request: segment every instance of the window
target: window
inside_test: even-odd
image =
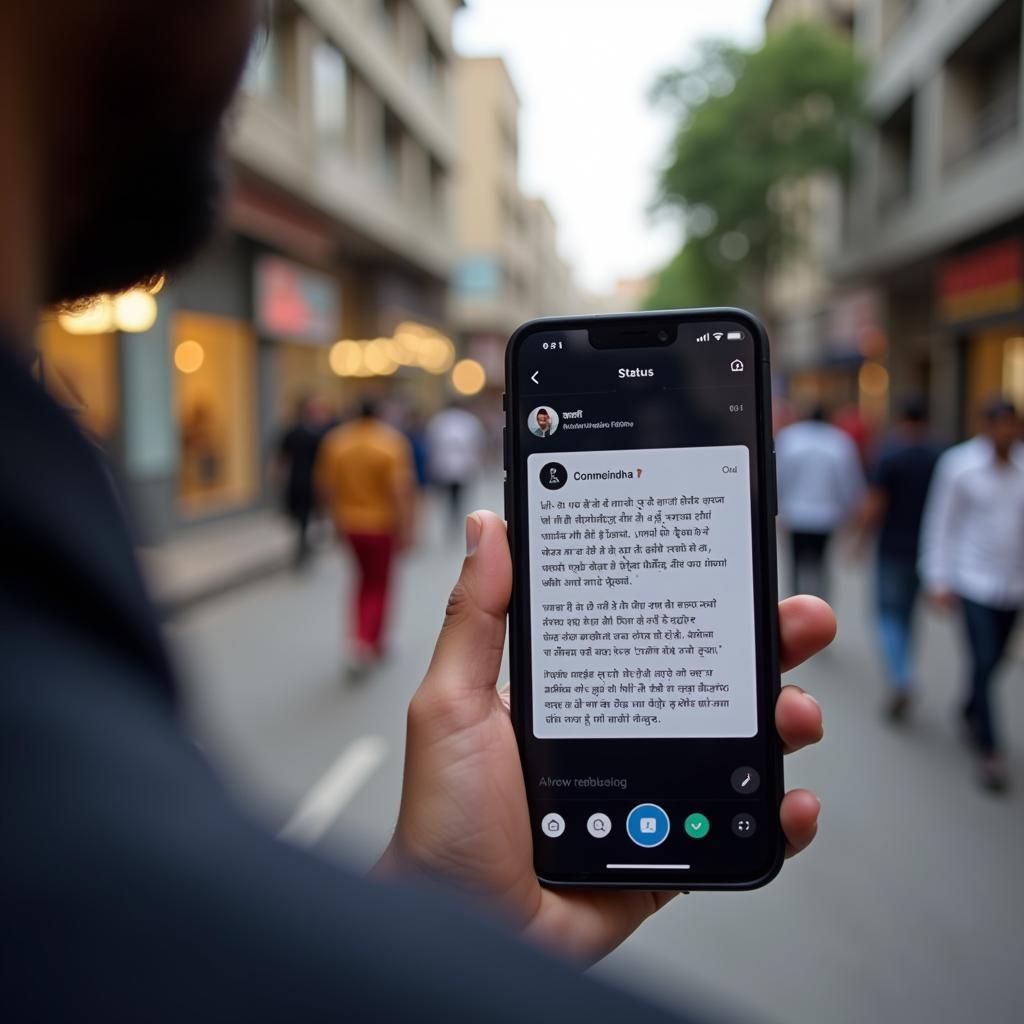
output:
[[[429,165],[428,188],[428,201],[430,205],[430,214],[432,219],[437,225],[442,226],[446,224],[448,216],[447,180],[444,169],[437,161],[431,158]]]
[[[329,42],[321,40],[315,45],[312,56],[312,100],[314,129],[318,145],[325,149],[336,151],[344,149],[348,119],[348,74],[345,59],[337,48]]]
[[[944,80],[944,122],[943,155],[946,169],[954,168],[965,160],[1015,135],[1020,121],[1021,7],[1019,0],[1007,0],[959,47],[947,62]]]
[[[382,161],[384,174],[390,185],[397,186],[400,180],[401,164],[402,129],[399,121],[390,111],[386,111],[384,116]]]
[[[203,514],[248,503],[256,496],[257,487],[255,442],[255,341],[246,324],[220,317],[181,311],[174,318],[170,353],[175,372],[175,399],[180,451],[178,493],[182,511],[187,515]]]
[[[285,3],[274,6],[269,26],[263,39],[254,46],[245,73],[245,87],[255,95],[288,103],[295,103],[294,57],[292,47],[294,36],[294,12]]]
[[[41,363],[41,379],[56,401],[67,410],[88,434],[104,443],[112,440],[119,418],[119,390],[117,366],[117,340],[113,333],[74,335],[67,333],[56,321],[47,319],[40,326],[38,341]]]
[[[913,158],[914,136],[913,96],[906,99],[889,118],[879,126],[879,212],[884,216],[905,205],[910,200],[913,182]]]

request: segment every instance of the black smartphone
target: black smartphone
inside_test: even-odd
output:
[[[517,329],[506,352],[505,502],[515,569],[510,619],[511,701],[529,802],[537,877],[550,886],[692,890],[756,888],[772,880],[785,854],[778,809],[783,792],[781,746],[773,722],[779,684],[775,523],[776,502],[767,335],[755,317],[740,309],[721,308],[534,320]]]

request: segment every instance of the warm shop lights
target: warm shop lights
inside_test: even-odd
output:
[[[149,288],[135,288],[117,295],[100,294],[75,310],[60,313],[57,318],[61,327],[69,333],[77,335],[101,334],[116,330],[128,333],[138,333],[150,330],[157,318],[157,302],[154,296],[163,288],[164,280],[162,276]]]
[[[397,327],[393,336],[364,340],[340,340],[330,348],[329,365],[334,373],[342,377],[368,377],[389,376],[402,367],[418,368],[435,375],[445,374],[452,366],[455,359],[454,345],[449,338],[427,326],[406,321]]]

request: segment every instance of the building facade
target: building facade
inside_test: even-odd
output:
[[[448,290],[455,257],[451,197],[455,145],[452,20],[462,0],[281,0],[247,70],[228,145],[234,174],[225,229],[195,264],[165,283],[156,295],[153,321],[126,332],[104,321],[94,331],[53,317],[40,326],[40,350],[86,425],[109,449],[152,541],[193,523],[265,504],[272,499],[268,468],[278,431],[302,394],[325,393],[340,406],[358,389],[374,386],[372,370],[343,378],[329,354],[340,339],[385,339],[409,321],[443,335],[449,325]],[[377,368],[393,387],[444,389],[421,370],[392,362]]]
[[[861,158],[849,197],[844,246],[835,267],[843,279],[877,290],[881,298],[892,393],[918,392],[930,396],[936,426],[953,439],[974,430],[978,409],[989,396],[1003,394],[1024,408],[1024,30],[1021,0],[916,0],[862,0],[856,20],[856,45],[872,64],[867,97],[874,123],[860,147]]]
[[[519,324],[534,317],[579,312],[579,299],[570,269],[559,253],[556,223],[545,201],[523,195],[519,181],[519,98],[504,61],[497,57],[459,58],[456,70],[457,146],[458,160],[455,178],[455,228],[457,263],[454,279],[453,320],[462,350],[484,365],[490,385],[501,388],[505,342]]]

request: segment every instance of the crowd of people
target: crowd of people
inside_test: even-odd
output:
[[[991,689],[1024,601],[1024,447],[1020,440],[1020,422],[1014,406],[1002,399],[991,399],[982,412],[982,427],[974,438],[946,450],[929,432],[927,407],[912,397],[904,402],[892,430],[875,445],[865,443],[819,407],[779,431],[776,440],[780,520],[789,538],[792,590],[830,596],[826,554],[837,531],[850,530],[853,553],[863,553],[874,545],[875,623],[887,688],[885,715],[897,724],[908,718],[916,687],[911,644],[916,605],[921,591],[934,609],[961,617],[969,664],[958,720],[975,757],[979,783],[992,792],[1003,792],[1009,783]]]
[[[282,481],[283,506],[296,530],[296,568],[306,565],[310,551],[309,533],[312,517],[322,511],[339,543],[350,552],[356,571],[345,644],[345,675],[362,679],[386,653],[387,624],[395,559],[413,544],[422,496],[430,487],[442,493],[452,532],[463,531],[465,493],[483,469],[488,450],[486,431],[479,418],[469,409],[456,403],[440,410],[425,423],[403,406],[363,399],[351,417],[338,420],[322,397],[301,398],[294,421],[281,434],[276,455]]]

